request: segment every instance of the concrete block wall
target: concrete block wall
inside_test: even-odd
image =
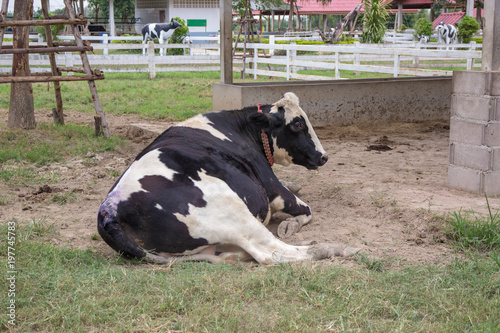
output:
[[[451,187],[478,193],[485,193],[489,195],[500,195],[500,72],[473,71],[454,72],[452,84],[451,118],[450,125],[450,161],[448,173],[448,182]]]

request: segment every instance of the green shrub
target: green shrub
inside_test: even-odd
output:
[[[115,44],[134,44],[141,43],[141,41],[139,40],[113,40],[112,43]],[[123,34],[122,37],[133,37],[138,35]]]
[[[188,35],[189,31],[189,27],[188,29],[186,22],[183,19],[179,17],[175,17],[174,20],[181,24],[181,27],[177,28],[172,35],[169,40],[169,43],[177,44],[181,44],[184,38]],[[172,55],[183,55],[184,53],[184,49],[178,48],[169,48],[167,54]]]
[[[415,28],[415,35],[413,35],[417,38],[419,38],[422,36],[428,36],[430,37],[432,35],[433,31],[432,23],[428,20],[425,18],[421,18],[417,20],[417,21],[414,28]]]
[[[462,19],[460,23],[458,25],[458,37],[461,39],[462,43],[470,43],[472,37],[477,31],[480,27],[476,20],[473,18],[469,16],[465,15]]]

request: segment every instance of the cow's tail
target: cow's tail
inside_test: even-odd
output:
[[[122,255],[129,258],[143,259],[148,262],[161,264],[170,263],[175,259],[171,258],[168,258],[147,252],[143,249],[132,239],[127,235],[117,217],[114,209],[111,210],[106,199],[100,206],[98,214],[98,221],[97,225],[99,233],[103,239],[109,246]]]

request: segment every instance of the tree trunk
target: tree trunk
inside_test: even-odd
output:
[[[12,83],[10,101],[8,120],[8,127],[13,128],[32,129],[36,127],[33,98],[32,83]],[[12,74],[15,76],[30,76],[29,59],[29,54],[13,54]],[[33,13],[33,0],[25,0],[23,1],[15,1],[14,6],[14,13],[13,20],[31,20]],[[29,44],[29,26],[15,26],[13,29],[13,48],[27,48]]]

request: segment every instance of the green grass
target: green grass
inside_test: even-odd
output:
[[[101,153],[107,151],[111,151],[125,144],[124,140],[116,136],[107,139],[102,136],[98,137],[94,136],[94,129],[90,126],[85,126],[69,123],[64,126],[58,126],[51,124],[39,123],[36,129],[28,131],[17,130],[0,127],[0,180],[9,185],[34,185],[59,182],[59,176],[55,171],[42,171],[38,168],[58,162],[62,162],[69,157],[84,156],[89,152]]]
[[[157,73],[156,79],[150,80],[147,73],[105,73],[106,80],[96,81],[99,98],[105,113],[124,114],[134,114],[153,119],[176,120],[183,120],[199,113],[207,112],[212,109],[212,84],[219,81],[219,72],[203,72],[197,73],[183,72],[181,73]],[[61,89],[64,109],[68,110],[95,113],[94,107],[87,82],[62,82]],[[36,110],[51,110],[55,105],[55,98],[53,88],[47,89],[47,84],[33,84],[34,105]],[[0,108],[8,109],[10,98],[10,85],[0,85]]]
[[[455,212],[451,213],[445,220],[447,224],[446,235],[453,240],[459,249],[464,250],[474,249],[483,250],[500,250],[500,212],[493,213],[486,196],[489,213],[486,217],[471,210]]]
[[[373,269],[361,264],[349,269],[322,263],[307,265],[300,263],[265,267],[242,264],[232,265],[215,265],[204,263],[180,263],[172,266],[150,265],[125,260],[119,257],[105,258],[97,252],[52,246],[46,240],[55,232],[41,220],[24,227],[18,222],[16,252],[16,327],[11,329],[18,332],[32,331],[77,332],[93,331],[114,332],[146,331],[225,332],[325,332],[332,331],[355,332],[496,332],[500,327],[500,292],[499,265],[490,257],[471,257],[466,260],[457,260],[444,267],[428,265],[407,268],[397,271]],[[0,243],[0,259],[2,267],[6,267],[6,241]],[[7,328],[5,312],[1,316],[0,327]],[[7,280],[1,279],[0,288],[6,290]],[[5,225],[0,228],[0,232],[5,235],[8,229]]]

